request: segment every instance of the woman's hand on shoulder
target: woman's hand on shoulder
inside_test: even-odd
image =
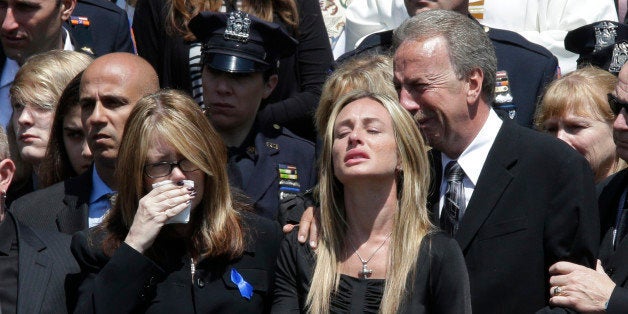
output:
[[[190,203],[195,194],[186,187],[182,185],[170,184],[165,184],[154,189],[140,199],[137,210],[130,229],[125,241],[131,247],[141,253],[147,250],[153,243],[162,228],[170,218],[178,214],[186,208]]]

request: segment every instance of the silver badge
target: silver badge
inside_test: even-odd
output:
[[[618,73],[621,69],[621,68],[628,59],[628,43],[624,41],[614,45],[614,47],[611,62],[609,66],[609,72],[614,73]]]
[[[247,42],[249,38],[249,28],[251,22],[247,14],[241,11],[232,11],[229,15],[226,29],[224,34],[224,38],[228,40],[234,40],[239,41],[243,43]]]
[[[616,30],[617,26],[607,21],[602,21],[595,26],[595,35],[596,41],[593,52],[594,53],[603,49],[604,48],[615,44],[615,40],[617,35]]]

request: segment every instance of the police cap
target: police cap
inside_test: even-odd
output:
[[[202,44],[202,63],[216,70],[233,73],[244,73],[261,72],[277,67],[279,59],[293,54],[296,48],[297,41],[288,34],[280,25],[265,21],[241,11],[233,11],[229,13],[203,12],[193,18],[189,23],[189,28]]]
[[[614,73],[618,73],[620,68],[628,58],[628,25],[623,24],[611,21],[599,21],[578,28],[568,32],[565,38],[565,48],[570,51],[579,54],[578,63],[578,67],[589,64],[599,67]]]

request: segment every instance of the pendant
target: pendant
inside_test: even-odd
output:
[[[367,265],[364,261],[362,264],[362,269],[359,273],[360,276],[362,276],[362,278],[366,279],[370,277],[373,271],[367,267]]]

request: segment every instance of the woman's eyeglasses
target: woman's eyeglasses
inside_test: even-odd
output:
[[[164,177],[170,175],[176,165],[182,172],[192,172],[200,169],[190,161],[186,159],[184,159],[176,162],[161,162],[145,165],[144,171],[147,176],[151,178],[155,178]]]
[[[607,95],[609,104],[611,109],[615,116],[617,116],[620,112],[622,108],[625,108],[628,112],[628,103],[620,101],[615,95],[611,94],[613,93],[608,93]]]

